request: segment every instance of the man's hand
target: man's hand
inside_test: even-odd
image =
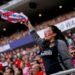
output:
[[[31,23],[30,21],[24,22],[26,21],[22,21],[22,22],[19,23],[22,24],[23,24],[30,29],[33,29],[34,28]]]

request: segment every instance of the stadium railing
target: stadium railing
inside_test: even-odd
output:
[[[57,72],[59,73],[49,74],[52,75],[67,75],[65,74],[75,75],[75,68],[72,69],[63,71]]]

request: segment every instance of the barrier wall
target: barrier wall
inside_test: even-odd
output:
[[[14,49],[18,47],[21,47],[22,46],[33,42],[32,36],[30,35],[25,37],[24,37],[21,39],[15,41],[11,43],[10,42],[10,46],[13,50]]]

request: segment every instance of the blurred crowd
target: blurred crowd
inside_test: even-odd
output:
[[[71,11],[73,12],[70,12],[66,14],[62,15],[51,20],[49,20],[45,22],[44,22],[41,24],[36,24],[36,26],[35,26],[37,30],[43,29],[44,28],[48,26],[46,25],[54,25],[58,23],[62,22],[71,18],[75,17],[75,11]]]
[[[22,48],[6,52],[0,54],[0,75],[45,75],[45,71],[43,61],[39,54],[40,54],[40,47],[38,45],[34,45],[32,48],[28,48],[24,49]]]
[[[22,31],[14,33],[14,34],[8,37],[4,37],[0,38],[0,46],[10,43],[16,40],[18,40],[28,35],[28,32],[23,30]]]
[[[35,44],[31,47],[23,47],[19,48],[12,50],[14,49],[1,53],[0,56],[0,75],[46,75],[45,72],[45,70],[43,60],[40,56],[40,50],[41,52],[39,45],[35,45]],[[72,63],[74,66],[75,68],[75,40],[74,42],[75,38],[75,34],[71,34],[71,33],[72,32],[68,31],[65,36],[66,39],[68,43],[68,50],[72,58]]]

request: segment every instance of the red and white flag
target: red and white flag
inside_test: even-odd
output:
[[[6,20],[13,23],[16,23],[24,21],[28,21],[28,17],[22,13],[18,13],[14,11],[2,10],[0,10],[0,14],[2,19]]]

